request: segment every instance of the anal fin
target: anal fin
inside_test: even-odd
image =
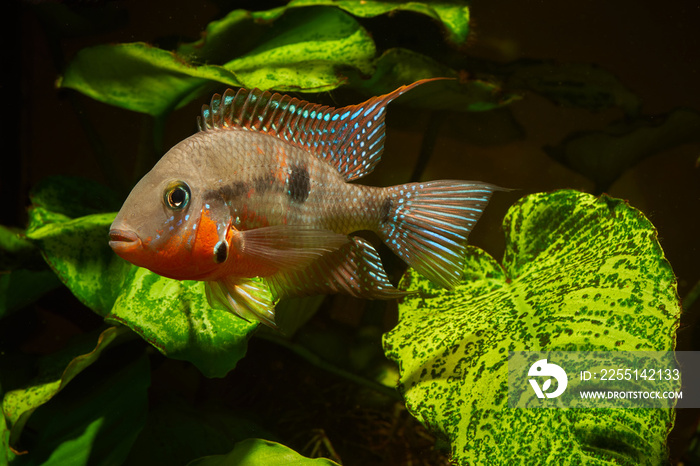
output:
[[[328,252],[304,269],[290,270],[284,270],[265,279],[277,298],[332,293],[342,293],[357,297],[372,299],[393,299],[405,296],[410,293],[395,288],[389,280],[382,266],[380,257],[371,244],[359,237],[351,237],[352,241],[335,250]]]

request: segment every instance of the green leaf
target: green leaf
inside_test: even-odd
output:
[[[124,283],[124,278],[131,265],[116,256],[108,246],[108,229],[114,218],[114,213],[91,215],[57,223],[50,223],[28,232],[28,237],[39,245],[49,265],[59,278],[81,302],[98,314],[104,316],[110,311]]]
[[[253,12],[239,9],[230,12],[220,19],[209,23],[202,34],[200,39],[194,42],[179,45],[175,52],[179,56],[188,62],[195,63],[223,64],[235,57],[239,57],[250,51],[262,41],[262,37],[268,32],[269,27],[265,27],[253,17]]]
[[[337,70],[341,67],[355,68],[364,73],[372,73],[371,63],[375,55],[375,46],[369,33],[350,16],[335,8],[294,9],[277,21],[273,30],[258,47],[243,56],[230,61],[224,65],[228,69],[234,70],[247,88],[257,87],[262,89],[322,91],[334,89],[342,83],[342,78],[338,76]]]
[[[249,439],[244,441],[237,443],[233,450],[226,455],[208,456],[188,463],[188,466],[224,466],[228,465],[247,466],[261,465],[272,466],[278,465],[283,466],[292,464],[301,466],[326,465],[337,465],[337,463],[325,458],[319,458],[311,459],[304,457],[293,450],[281,444],[266,440],[256,439]]]
[[[608,126],[604,131],[577,133],[569,137],[557,146],[548,146],[544,148],[548,155],[570,168],[594,181],[598,192],[606,191],[625,171],[646,158],[682,144],[700,141],[700,113],[690,109],[679,108],[668,114],[642,117],[632,120],[617,121]]]
[[[44,294],[60,285],[54,274],[46,268],[46,264],[42,260],[40,251],[35,244],[24,236],[23,232],[0,225],[0,318],[5,316],[30,304],[38,299]]]
[[[100,45],[83,49],[79,52],[66,69],[64,75],[59,79],[58,86],[74,89],[98,101],[138,112],[146,113],[156,117],[163,115],[186,103],[196,89],[200,88],[209,81],[215,81],[231,86],[241,86],[240,82],[234,73],[220,66],[212,65],[194,66],[184,61],[174,53],[136,42],[127,44]]]
[[[460,2],[432,2],[428,3],[414,2],[343,1],[323,0],[292,0],[285,6],[265,11],[252,12],[244,10],[234,10],[220,20],[209,23],[200,40],[179,46],[176,53],[193,62],[224,63],[234,57],[241,56],[263,41],[265,29],[262,25],[272,23],[293,9],[299,9],[303,15],[308,15],[311,7],[329,7],[323,9],[332,9],[339,8],[352,15],[365,18],[369,18],[401,11],[409,11],[426,16],[438,22],[446,33],[449,41],[456,45],[464,45],[469,31],[469,8]]]
[[[84,263],[78,264],[62,261],[61,257],[71,256],[71,249],[82,250],[85,238],[74,236],[72,241],[62,242],[64,228],[85,233],[89,239],[93,225],[82,221],[60,227],[59,225],[79,216],[118,209],[121,203],[114,192],[94,181],[77,177],[53,176],[44,179],[31,190],[32,207],[27,232],[14,231],[0,225],[0,269],[6,268],[14,270],[0,277],[0,317],[29,304],[61,284],[55,274],[43,269],[47,266],[41,258],[41,252],[56,273],[65,275],[87,273],[100,268],[100,264],[111,262],[114,254],[99,254],[102,248],[87,248],[86,254],[93,256],[90,264]],[[90,291],[77,291],[77,295],[89,306],[104,311],[105,305],[100,295],[93,290],[103,282],[93,275]],[[107,241],[99,231],[95,240],[101,242]],[[98,297],[98,302],[91,301],[90,297]],[[109,296],[107,289],[100,287],[105,293]],[[108,214],[108,220],[112,218],[114,214]],[[103,224],[98,221],[98,229]]]
[[[179,49],[184,56],[141,43],[102,45],[81,50],[67,68],[58,86],[73,88],[99,101],[131,110],[159,117],[188,102],[203,92],[210,81],[236,87],[289,89],[318,91],[333,89],[343,82],[335,73],[338,66],[356,67],[370,72],[370,63],[375,53],[371,37],[353,18],[334,8],[295,10],[277,21],[272,29],[260,38],[261,43],[256,48],[237,58],[229,54],[221,64],[196,65],[187,61],[187,57],[197,56],[193,47],[183,47]],[[241,29],[238,33],[246,31],[256,16],[235,11],[215,26],[214,41],[223,37],[232,40],[232,30]],[[217,49],[221,46],[216,41],[212,47]],[[245,22],[247,27],[238,28]],[[217,53],[219,60],[225,58]]]
[[[12,270],[24,267],[28,267],[37,268],[37,265],[41,264],[41,260],[40,253],[36,245],[24,237],[24,232],[20,230],[0,225],[0,271]]]
[[[30,191],[29,196],[33,207],[38,207],[57,214],[61,214],[71,218],[100,213],[111,212],[119,209],[123,201],[114,191],[95,181],[87,178],[68,176],[50,176],[37,183]]]
[[[59,87],[71,88],[102,102],[159,117],[201,95],[211,82],[253,88],[319,92],[334,89],[341,85],[347,72],[351,70],[367,75],[372,73],[376,50],[372,37],[348,12],[356,16],[371,17],[401,10],[415,12],[438,21],[448,33],[448,38],[457,45],[465,42],[468,33],[469,11],[462,3],[408,3],[299,0],[291,2],[288,6],[260,12],[234,10],[222,19],[209,24],[201,40],[188,44],[183,44],[173,53],[141,43],[96,46],[80,50],[58,82]]]
[[[16,455],[14,451],[10,447],[9,441],[10,437],[10,430],[7,424],[5,417],[1,415],[0,420],[0,466],[7,466],[15,459]]]
[[[54,355],[43,362],[42,370],[37,381],[30,386],[5,393],[2,402],[2,412],[6,423],[10,430],[9,443],[15,445],[29,417],[35,410],[46,403],[59,393],[71,380],[97,360],[104,349],[126,333],[123,329],[112,327],[101,333],[92,351],[82,354],[85,349],[86,344],[76,344],[61,353]]]
[[[40,248],[47,262],[58,277],[82,303],[101,316],[107,316],[110,321],[126,325],[167,356],[192,362],[207,376],[223,376],[234,367],[239,359],[245,355],[248,339],[257,326],[225,311],[212,309],[207,302],[202,282],[182,282],[161,277],[145,269],[138,268],[116,256],[108,245],[108,230],[116,214],[94,214],[74,219],[36,206],[31,213],[35,226],[28,234],[28,238]],[[33,199],[42,205],[53,206],[50,202],[58,195],[67,194],[64,180],[56,179],[54,184],[48,183],[35,191]],[[80,208],[68,205],[53,207],[72,214],[79,213]],[[84,196],[74,189],[74,198],[79,199]],[[93,189],[84,189],[84,193],[89,197]],[[89,202],[83,209],[90,209]]]
[[[29,422],[33,436],[26,441],[28,453],[17,458],[13,464],[17,466],[52,465],[106,465],[123,464],[135,439],[145,423],[148,404],[148,387],[150,383],[150,370],[148,358],[139,345],[140,352],[134,357],[123,351],[112,353],[106,362],[101,361],[77,377],[75,381],[52,400],[38,410]]]
[[[407,11],[427,16],[439,23],[447,35],[447,39],[455,45],[464,45],[468,36],[470,15],[468,6],[460,1],[426,2],[402,2],[366,0],[362,1],[348,0],[291,0],[286,8],[310,6],[328,6],[340,8],[355,16],[366,18],[403,11]],[[260,17],[268,20],[273,19],[285,9],[281,8],[266,13],[264,12],[259,13]]]
[[[29,212],[29,220],[26,232],[26,236],[30,236],[32,232],[42,227],[50,224],[66,222],[72,219],[68,216],[61,213],[53,212],[42,207],[30,207]]]
[[[502,225],[506,234],[506,250],[502,265],[478,248],[469,248],[464,282],[452,291],[440,289],[412,271],[408,273],[401,286],[421,292],[405,299],[399,306],[399,325],[384,338],[386,355],[400,364],[400,387],[410,411],[432,430],[450,440],[454,460],[461,464],[479,464],[498,457],[501,462],[517,464],[537,457],[550,464],[581,464],[591,461],[600,464],[617,461],[628,464],[657,464],[665,461],[665,441],[674,420],[674,411],[659,409],[509,409],[507,402],[507,361],[508,351],[673,350],[680,312],[674,275],[660,248],[653,226],[640,212],[619,200],[605,196],[598,198],[574,191],[562,191],[526,196],[510,209]]]
[[[107,318],[108,321],[117,322],[128,326],[168,357],[190,361],[194,364],[208,377],[224,377],[245,354],[248,340],[259,324],[248,322],[229,312],[210,308],[204,290],[204,282],[171,280],[157,275],[145,269],[132,266],[125,280],[124,287]]]
[[[91,215],[57,223],[49,223],[34,230],[27,236],[38,244],[50,266],[59,278],[81,302],[98,314],[107,317],[109,321],[126,325],[168,357],[187,360],[195,364],[205,375],[222,377],[235,366],[238,360],[245,355],[248,339],[257,326],[225,311],[212,309],[207,302],[202,282],[171,280],[134,266],[115,255],[108,245],[108,231],[115,213]]]
[[[498,83],[481,80],[461,79],[438,81],[430,84],[431,89],[428,95],[421,97],[422,92],[420,88],[401,98],[402,102],[425,108],[463,112],[486,111],[504,106],[519,98],[517,95],[505,93]],[[401,85],[432,77],[449,77],[458,78],[459,74],[456,70],[441,64],[430,58],[407,49],[394,48],[386,51],[376,62],[376,71],[369,80],[359,75],[352,75],[351,86],[360,89],[365,93],[373,96],[391,92]]]
[[[557,104],[565,107],[584,108],[594,111],[598,111],[613,107],[619,107],[628,115],[635,115],[639,113],[641,106],[641,99],[624,86],[613,74],[592,64],[568,63],[559,63],[547,61],[524,60],[497,67],[496,74],[503,75],[506,89],[530,91],[541,95]]]

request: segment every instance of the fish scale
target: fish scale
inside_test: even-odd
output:
[[[347,183],[373,171],[383,152],[386,107],[394,98],[430,80],[422,80],[360,104],[337,109],[255,89],[228,90],[222,95],[215,95],[198,118],[199,132],[175,145],[133,189],[110,229],[110,245],[121,257],[169,278],[204,280],[210,304],[275,327],[274,302],[281,297],[338,292],[371,299],[393,299],[407,294],[391,285],[374,246],[352,233],[361,230],[374,230],[392,251],[435,283],[451,289],[459,282],[465,263],[467,237],[497,187],[488,183],[453,180],[444,180],[406,184],[384,188]]]
[[[216,185],[203,193],[206,199],[223,201],[228,207],[232,218],[239,218],[242,211],[255,211],[256,217],[234,222],[234,226],[241,231],[269,225],[307,225],[346,234],[363,229],[375,229],[379,220],[377,207],[386,196],[384,189],[346,183],[334,167],[300,149],[283,145],[278,139],[265,134],[239,131],[220,130],[198,133],[186,144],[220,146],[211,159],[219,159],[200,169],[204,178],[220,176]],[[303,200],[290,194],[290,184],[299,184],[299,180],[294,180],[292,167],[298,167],[308,174],[308,193]],[[244,151],[250,152],[242,159],[248,163],[237,163],[231,159],[231,154],[239,154]],[[258,181],[271,173],[275,175],[263,188]],[[229,166],[225,174],[217,173],[221,166]],[[251,147],[259,147],[262,151],[250,150]],[[183,148],[181,153],[187,153],[190,148]]]

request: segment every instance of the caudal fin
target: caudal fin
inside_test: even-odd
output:
[[[486,183],[450,180],[412,183],[387,188],[389,194],[384,203],[382,218],[378,233],[390,248],[408,264],[433,282],[450,289],[459,283],[465,263],[467,237],[481,215],[492,193],[500,188]]]

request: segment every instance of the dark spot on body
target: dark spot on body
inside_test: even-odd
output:
[[[380,218],[382,223],[387,222],[392,211],[393,206],[393,202],[391,198],[387,196],[383,202],[380,209]]]
[[[295,165],[291,167],[291,171],[287,180],[287,193],[293,202],[302,203],[308,198],[310,191],[311,184],[310,183],[310,178],[308,170],[305,166]]]
[[[215,263],[220,264],[226,261],[228,254],[228,244],[224,241],[219,241],[214,248],[214,259]]]

